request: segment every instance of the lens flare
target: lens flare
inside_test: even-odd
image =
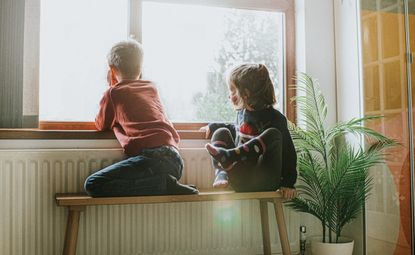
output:
[[[239,222],[241,217],[239,207],[234,203],[238,203],[235,201],[224,201],[220,203],[217,203],[213,209],[214,223],[216,225],[224,226],[227,227]]]

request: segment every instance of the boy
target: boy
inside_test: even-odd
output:
[[[128,196],[174,194],[194,194],[198,193],[197,189],[177,182],[182,175],[183,161],[177,150],[179,141],[179,136],[165,115],[156,89],[152,82],[140,79],[142,66],[143,52],[140,44],[133,40],[119,42],[113,46],[107,57],[109,68],[107,76],[109,87],[100,102],[100,109],[95,121],[96,126],[98,130],[113,130],[124,151],[128,158],[122,161],[109,166],[89,176],[85,182],[85,189],[88,194],[94,197],[111,196]]]

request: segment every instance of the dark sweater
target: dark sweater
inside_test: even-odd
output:
[[[287,127],[287,120],[285,116],[277,110],[271,107],[256,111],[249,111],[245,109],[237,111],[237,118],[235,124],[217,123],[210,123],[209,128],[212,133],[220,127],[225,127],[230,130],[235,140],[235,145],[238,146],[244,143],[254,137],[260,134],[268,128],[276,128],[282,133],[282,149],[283,147],[282,156],[283,160],[282,165],[282,173],[281,186],[293,188],[297,178],[297,172],[296,168],[297,162],[297,157],[293,142]]]

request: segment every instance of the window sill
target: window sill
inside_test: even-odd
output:
[[[0,129],[0,139],[25,139],[34,140],[38,139],[51,140],[86,140],[117,139],[112,131],[97,131],[93,122],[63,122],[41,121],[39,124],[39,128],[27,129],[21,129],[17,128],[9,129]],[[178,132],[181,139],[205,139],[205,133],[198,130],[209,123],[172,123]]]
[[[31,129],[0,129],[0,139],[20,139],[35,140],[39,139],[50,140],[57,140],[55,139],[64,140],[90,140],[113,139],[117,139],[112,131],[81,130],[53,130]],[[205,139],[205,133],[200,131],[192,130],[178,130],[179,135],[181,139]]]

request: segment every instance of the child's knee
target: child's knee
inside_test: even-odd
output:
[[[91,175],[85,180],[84,185],[84,189],[87,194],[94,197],[98,194],[97,193],[98,187],[96,179],[93,175]]]
[[[91,195],[91,194],[93,187],[92,182],[91,182],[89,177],[85,180],[84,184],[84,188],[85,192],[89,195]]]
[[[229,129],[223,127],[218,129],[213,133],[212,137],[212,141],[216,141],[219,140],[223,141],[232,138],[232,135]]]

